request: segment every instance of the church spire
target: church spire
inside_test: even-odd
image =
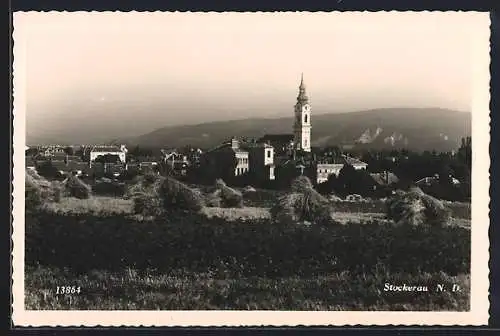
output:
[[[308,103],[308,97],[306,93],[306,89],[303,77],[303,72],[301,75],[301,80],[299,88],[299,94],[297,98],[298,103],[299,103],[303,104]]]

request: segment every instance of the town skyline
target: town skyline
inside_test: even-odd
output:
[[[363,16],[352,13],[321,13],[304,16],[299,13],[225,15],[193,13],[146,13],[16,13],[14,21],[24,46],[27,131],[46,126],[60,128],[84,114],[87,119],[97,118],[104,123],[117,119],[128,122],[138,114],[148,120],[137,122],[137,127],[152,130],[151,125],[162,126],[208,122],[227,119],[264,118],[292,116],[297,87],[302,73],[310,95],[313,114],[334,113],[396,107],[438,107],[471,112],[472,89],[473,37],[480,21],[473,16],[456,13],[429,13],[388,16],[378,13]]]

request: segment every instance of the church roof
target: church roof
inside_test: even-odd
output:
[[[294,135],[292,134],[267,134],[257,140],[260,142],[270,141],[273,142],[288,142],[293,141],[294,137]]]

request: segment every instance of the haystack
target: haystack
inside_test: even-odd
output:
[[[209,207],[221,207],[222,203],[221,190],[218,189],[213,192],[208,194],[205,199],[206,201],[206,205]]]
[[[148,194],[153,194],[158,196],[158,191],[159,187],[163,180],[163,177],[157,175],[149,174],[141,175],[134,178],[133,182],[127,189],[124,195],[124,199],[129,199],[134,197],[134,195],[140,195],[145,193]]]
[[[62,183],[62,189],[64,196],[77,198],[82,199],[88,199],[91,195],[91,187],[82,181],[76,176],[70,174]]]
[[[301,222],[307,221],[313,223],[323,223],[330,220],[333,208],[328,200],[314,189],[310,181],[307,177],[301,176],[292,181],[292,193],[278,197],[277,201],[271,209],[271,216],[274,221],[281,224]]]
[[[419,188],[411,188],[408,192],[399,191],[391,198],[387,202],[387,217],[395,221],[399,225],[409,225],[416,226],[420,225],[441,226],[447,223],[450,218],[450,212],[441,201],[431,196],[426,194]]]
[[[291,188],[293,192],[302,192],[308,190],[314,189],[313,185],[309,178],[305,176],[299,176],[293,180],[291,184]]]
[[[140,214],[147,216],[158,216],[166,211],[185,210],[190,211],[199,211],[204,205],[203,198],[200,191],[193,189],[181,182],[171,177],[164,177],[153,174],[147,174],[147,175],[136,178],[136,183],[130,186],[125,196],[134,200],[134,212]]]
[[[45,202],[59,202],[61,195],[61,188],[58,182],[51,182],[39,175],[36,171],[28,169],[25,175],[25,205],[27,209],[33,209],[41,205]]]
[[[243,193],[252,193],[256,192],[256,189],[251,186],[245,186],[247,187],[243,188]]]
[[[194,211],[198,211],[202,209],[204,205],[204,200],[201,192],[192,188],[181,182],[169,176],[163,179],[159,189],[159,194],[165,209],[177,209]]]
[[[217,179],[215,182],[215,191],[207,196],[207,200],[208,200],[212,203],[220,203],[220,206],[230,208],[238,207],[239,208],[243,207],[243,197],[242,193],[226,185],[226,183],[221,179]]]

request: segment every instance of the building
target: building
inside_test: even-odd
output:
[[[294,148],[294,134],[268,134],[258,139],[256,143],[264,143],[270,145],[274,148],[274,155],[291,155]]]
[[[316,165],[316,183],[319,184],[326,182],[331,175],[333,175],[338,176],[345,163],[343,162],[331,161],[329,162],[318,162]]]
[[[172,167],[173,167],[180,163],[181,164],[183,163],[188,164],[188,156],[183,153],[180,152],[175,149],[163,149],[165,150],[161,150],[163,162],[167,163],[168,164]]]
[[[91,163],[95,162],[96,159],[101,156],[110,155],[114,155],[118,156],[121,162],[124,163],[126,162],[126,155],[127,151],[125,146],[121,145],[120,147],[116,146],[95,146],[90,150],[90,154],[89,159]]]
[[[326,182],[330,176],[334,174],[338,177],[341,170],[345,165],[351,165],[354,169],[359,170],[366,170],[368,164],[358,159],[351,157],[347,155],[342,155],[339,157],[330,157],[322,160],[318,160],[315,164],[316,168],[316,183],[318,184]]]
[[[246,145],[242,147],[249,152],[249,170],[251,175],[255,178],[260,181],[275,180],[274,147],[266,143],[254,143]]]
[[[420,187],[431,186],[438,183],[440,179],[438,174],[433,175],[435,176],[431,176],[425,177],[415,182],[416,185]],[[455,185],[460,185],[460,181],[454,177],[450,175],[449,177],[452,184]]]
[[[311,108],[309,103],[309,99],[306,93],[306,89],[302,75],[301,82],[299,88],[299,92],[295,106],[295,119],[293,128],[294,132],[294,139],[295,149],[300,150],[307,152],[311,152]]]
[[[249,152],[240,147],[240,141],[234,137],[215,148],[208,151],[202,156],[201,165],[203,171],[216,177],[226,178],[230,178],[243,175],[249,172]]]
[[[57,155],[63,155],[66,153],[65,146],[59,145],[51,145],[47,146],[40,146],[38,149],[39,153],[47,157]]]
[[[297,97],[297,101],[294,107],[294,121],[292,129],[293,130],[292,134],[268,134],[257,140],[257,142],[266,143],[273,146],[277,155],[291,155],[294,150],[297,150],[307,152],[311,152],[311,108],[307,94],[305,84],[302,75],[299,89],[299,93]]]

